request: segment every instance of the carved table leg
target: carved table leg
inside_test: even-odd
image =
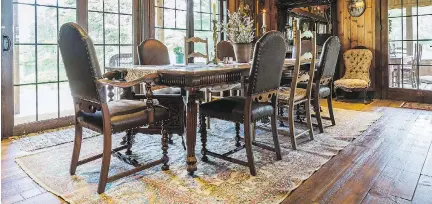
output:
[[[195,154],[196,137],[197,123],[197,110],[196,95],[199,90],[200,89],[190,89],[187,97],[186,114],[187,118],[186,119],[186,136],[187,156],[186,160],[187,166],[187,170],[189,174],[189,175],[193,175],[197,168],[196,164],[197,160]]]
[[[235,146],[238,147],[240,147],[241,146],[240,141],[241,140],[240,135],[240,123],[236,122],[235,125],[236,136],[235,138],[236,142]]]

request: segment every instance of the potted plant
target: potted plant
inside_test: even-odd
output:
[[[183,47],[178,46],[174,48],[173,51],[176,57],[176,64],[183,64],[184,62],[184,54],[182,48]]]
[[[254,38],[254,22],[252,18],[246,12],[242,12],[240,8],[237,12],[230,13],[228,10],[228,22],[223,23],[222,26],[223,31],[226,33],[229,39],[233,44],[234,49],[236,56],[237,61],[241,63],[250,62],[251,56],[252,42]]]

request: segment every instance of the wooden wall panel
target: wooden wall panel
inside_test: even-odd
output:
[[[348,11],[348,0],[339,0],[337,4],[338,10],[338,35],[341,41],[342,46],[342,52],[357,46],[364,46],[370,49],[375,54],[376,48],[376,27],[375,25],[377,13],[377,5],[379,1],[370,0],[366,0],[366,9],[363,15],[359,17],[351,17]],[[376,87],[376,73],[377,69],[376,67],[375,60],[373,60],[372,65],[371,71],[372,79],[372,88],[375,89]],[[344,66],[341,62],[339,72],[340,76],[342,76],[344,72]],[[376,57],[374,54],[374,58]]]

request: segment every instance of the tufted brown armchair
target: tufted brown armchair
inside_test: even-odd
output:
[[[368,90],[370,86],[371,81],[370,74],[370,69],[373,57],[372,52],[368,49],[364,47],[360,47],[356,49],[351,49],[344,52],[343,56],[345,68],[345,72],[344,76],[340,79],[334,82],[335,89],[341,89],[348,92],[359,91],[364,91],[364,103],[367,103],[366,99]]]

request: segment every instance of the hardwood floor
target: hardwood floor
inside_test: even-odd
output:
[[[376,100],[369,105],[349,103],[335,102],[334,107],[339,108],[363,111],[371,111],[383,113],[383,117],[374,124],[357,139],[328,162],[285,199],[282,203],[432,203],[432,111],[425,111],[386,107],[400,107],[401,101]],[[22,169],[15,163],[14,158],[23,154],[10,140],[4,140],[1,145],[2,149],[1,156],[1,180],[2,190],[1,195],[2,203],[60,203],[64,201],[40,187],[26,175]]]

